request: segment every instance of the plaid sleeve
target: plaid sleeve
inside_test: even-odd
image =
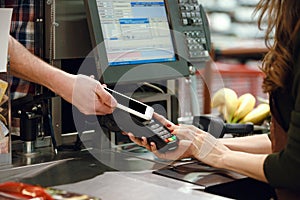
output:
[[[13,8],[13,13],[11,27],[11,35],[15,38],[29,50],[29,51],[34,52],[34,17],[35,19],[34,12],[34,0],[1,0],[1,7],[9,8]],[[13,77],[11,89],[11,98],[16,99],[26,95],[30,93],[34,93],[35,89],[35,84]]]

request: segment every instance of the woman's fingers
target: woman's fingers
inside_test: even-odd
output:
[[[175,124],[168,120],[163,116],[155,112],[153,115],[153,117],[165,126],[165,127],[170,128],[173,126],[175,126]]]
[[[156,154],[158,151],[155,143],[154,142],[150,142],[150,149],[148,149],[152,152]]]
[[[195,133],[199,134],[204,133],[204,131],[193,125],[180,124],[182,125],[178,126],[179,129],[189,129]]]
[[[127,133],[127,134],[131,141],[135,143],[140,146],[143,146],[142,143],[141,139],[136,137],[131,133]]]
[[[152,148],[148,142],[146,137],[142,137],[140,138],[136,137],[131,133],[127,133],[127,134],[131,141],[137,144],[137,145],[145,147],[147,150],[152,151]]]
[[[205,134],[206,132],[192,125],[187,125],[181,124],[183,125],[175,126],[173,131],[172,129],[172,134],[177,135],[178,138],[180,139],[184,139],[193,140],[198,135]]]

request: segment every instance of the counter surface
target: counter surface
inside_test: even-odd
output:
[[[136,152],[121,151],[117,148],[112,149],[96,150],[71,151],[59,152],[58,155],[53,155],[49,149],[34,157],[14,156],[14,166],[12,166],[0,169],[0,182],[13,181],[17,181],[47,187],[52,187],[78,193],[86,194],[106,200],[130,199],[133,200],[137,199],[141,200],[146,199],[171,199],[175,200],[190,199],[229,199],[226,193],[235,188],[244,188],[243,190],[247,192],[253,193],[253,188],[256,183],[250,185],[250,191],[248,188],[249,184],[247,183],[240,186],[242,182],[229,186],[220,184],[215,192],[208,193],[203,186],[192,184],[152,173],[155,170],[162,169],[171,163],[154,158],[153,154],[144,150]],[[265,186],[259,185],[263,190]],[[239,190],[234,192],[241,193]]]
[[[66,190],[72,192],[87,194],[104,199],[140,199],[160,198],[167,199],[171,198],[175,200],[178,199],[228,199],[223,197],[211,194],[201,191],[202,187],[153,174],[152,171],[164,167],[164,162],[154,160],[151,153],[128,153],[130,154],[111,149],[91,152],[86,150],[82,151],[72,151],[60,152],[56,155],[52,154],[48,149],[32,157],[27,157],[20,155],[15,155],[13,159],[15,165],[0,168],[0,182],[15,181],[47,187],[53,187]],[[143,155],[141,157],[134,155]],[[194,189],[200,189],[199,191]]]

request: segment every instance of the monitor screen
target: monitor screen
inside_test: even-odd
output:
[[[168,8],[164,0],[97,0],[91,1],[86,0],[87,13],[87,17],[93,45],[97,57],[96,62],[99,66],[99,73],[104,83],[109,84],[123,82],[127,83],[131,82],[167,79],[171,79],[189,75],[188,64],[183,55],[177,51],[180,44],[178,33],[173,28],[168,15]]]
[[[109,66],[114,66],[132,64],[140,64],[154,62],[168,62],[176,60],[172,39],[164,3],[162,0],[146,1],[133,2],[129,0],[123,1],[110,1],[109,4],[107,0],[98,0],[97,3],[100,17],[101,27],[102,28]],[[152,27],[160,27],[159,30]],[[117,4],[113,2],[119,2]]]

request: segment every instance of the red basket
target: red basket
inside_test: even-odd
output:
[[[215,62],[211,64],[210,73],[202,71],[198,71],[197,78],[199,80],[198,92],[199,98],[203,98],[204,100],[203,104],[205,109],[204,113],[210,113],[210,97],[218,90],[224,87],[226,87],[234,90],[237,94],[239,96],[245,93],[250,93],[257,97],[263,98],[267,98],[267,94],[264,93],[262,89],[262,84],[264,75],[257,65],[256,66],[244,64],[235,64]],[[205,75],[209,74],[209,77],[204,77],[204,72]]]

